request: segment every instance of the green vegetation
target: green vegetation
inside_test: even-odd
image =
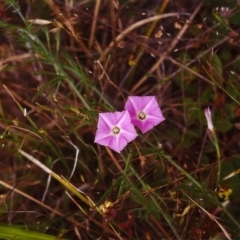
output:
[[[219,240],[240,238],[240,129],[240,2],[233,0],[214,0],[180,1],[163,1],[100,0],[30,1],[0,0],[0,173],[1,196],[0,227],[0,239],[146,239],[190,239],[197,240],[204,239]],[[165,120],[144,134],[137,128],[138,137],[132,141],[119,153],[94,142],[99,113],[122,111],[129,96],[155,96]]]

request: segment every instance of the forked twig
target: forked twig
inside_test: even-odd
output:
[[[63,138],[72,146],[73,146],[76,151],[75,155],[74,164],[71,174],[68,180],[69,181],[70,181],[75,171],[77,164],[77,162],[80,150],[79,149],[76,145],[72,143],[72,141],[68,138]]]
[[[111,80],[103,67],[99,60],[96,60],[98,61],[94,61],[99,65],[103,72],[100,78],[101,79],[104,73],[108,81],[113,87],[117,89],[124,100],[125,100],[125,98],[120,88],[112,81]]]

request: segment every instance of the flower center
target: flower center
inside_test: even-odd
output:
[[[138,114],[138,118],[141,120],[142,120],[146,119],[147,115],[143,112],[141,112]]]
[[[116,126],[112,128],[112,132],[114,135],[118,135],[120,132],[120,128]]]

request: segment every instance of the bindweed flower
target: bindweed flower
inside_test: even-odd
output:
[[[137,134],[133,124],[131,123],[131,119],[129,114],[128,111],[121,111],[123,112],[105,113],[99,113],[98,126],[97,125],[98,128],[96,133],[94,142],[104,146],[107,146],[113,150],[119,153],[122,149],[123,150],[126,145],[137,137]]]
[[[207,122],[208,131],[207,132],[209,137],[211,141],[215,147],[217,155],[218,163],[217,178],[216,182],[216,186],[218,186],[220,180],[221,166],[221,157],[220,150],[216,133],[215,132],[214,127],[212,122],[211,111],[209,107],[205,109],[205,115]]]
[[[207,122],[208,129],[212,132],[214,131],[214,129],[212,121],[211,112],[210,108],[209,107],[205,109],[205,115]]]
[[[208,131],[208,135],[213,144],[216,145],[217,143],[217,138],[214,128],[212,121],[211,112],[210,108],[209,107],[205,109],[205,115],[207,122]]]
[[[125,110],[127,110],[130,114],[133,125],[137,126],[140,130],[144,133],[148,131],[158,124],[165,120],[165,119],[162,114],[161,110],[156,100],[155,96],[145,96],[141,97],[137,96],[130,96],[127,101],[125,105]]]

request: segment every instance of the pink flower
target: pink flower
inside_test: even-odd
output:
[[[119,153],[120,151],[124,149],[128,142],[130,142],[136,138],[137,136],[136,130],[131,122],[131,119],[129,114],[128,111],[121,111],[123,112],[105,113],[99,113],[98,126],[97,125],[98,128],[96,133],[94,142],[104,146],[107,146],[113,150]]]
[[[161,110],[156,100],[155,96],[145,96],[141,97],[137,96],[130,96],[132,97],[128,97],[128,99],[125,105],[125,110],[127,110],[130,114],[133,125],[138,126],[139,129],[144,133],[148,131],[158,124],[165,120],[165,119],[162,114]]]
[[[211,115],[211,111],[209,107],[205,109],[205,115],[207,122],[208,129],[212,132],[214,131],[214,127],[212,121]]]

